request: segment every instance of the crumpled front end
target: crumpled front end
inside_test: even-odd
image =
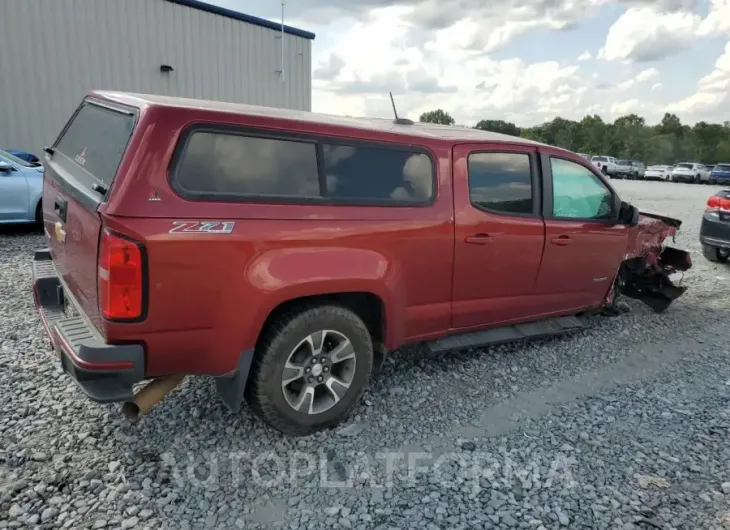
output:
[[[682,223],[680,220],[659,215],[642,212],[637,226],[631,228],[626,254],[617,276],[615,288],[607,301],[610,305],[614,305],[616,295],[622,295],[641,300],[656,312],[662,312],[668,308],[671,303],[685,292],[686,287],[675,284],[669,277],[674,273],[687,271],[693,265],[688,252],[664,245],[668,236],[673,239]]]

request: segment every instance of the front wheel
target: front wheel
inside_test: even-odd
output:
[[[257,347],[246,391],[247,400],[258,417],[286,434],[300,436],[333,426],[346,418],[359,402],[367,387],[373,368],[373,344],[366,325],[357,315],[348,309],[335,305],[318,305],[296,311],[283,316],[269,328]]]
[[[719,248],[708,245],[703,245],[703,254],[706,259],[712,262],[724,263],[727,262],[730,257],[730,250],[724,249]]]

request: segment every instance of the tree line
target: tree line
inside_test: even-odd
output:
[[[480,120],[474,128],[525,138],[568,149],[575,152],[639,160],[649,164],[674,164],[680,162],[698,162],[708,164],[723,162],[730,163],[730,120],[720,124],[701,121],[692,126],[683,124],[675,114],[666,113],[658,125],[647,125],[645,119],[635,114],[620,117],[612,123],[606,122],[598,115],[589,115],[579,121],[567,120],[559,117],[534,127],[520,128],[513,123],[500,120]],[[439,109],[421,114],[419,121],[449,125],[455,125],[455,120],[445,111]]]

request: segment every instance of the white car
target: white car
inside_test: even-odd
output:
[[[663,165],[653,165],[646,168],[644,178],[648,180],[662,180],[667,181],[671,180],[673,166]]]
[[[708,183],[710,180],[710,172],[703,164],[695,163],[678,163],[675,167],[672,173],[672,180],[676,182],[682,181],[687,182],[699,183],[703,182]]]
[[[604,175],[615,176],[618,174],[618,167],[617,162],[615,158],[610,156],[593,156],[591,161]]]

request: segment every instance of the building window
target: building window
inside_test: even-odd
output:
[[[433,198],[434,174],[432,162],[428,155],[405,150],[324,143],[322,147],[324,172],[326,184],[326,196],[331,199],[373,202],[390,202],[427,203]]]
[[[470,197],[471,202],[475,207],[498,213],[528,215],[533,213],[533,196],[530,154],[522,153],[492,152],[478,152],[468,155],[468,173]]]
[[[553,186],[553,216],[558,218],[579,219],[608,219],[612,217],[612,194],[608,187],[592,172],[583,166],[570,161],[557,158],[550,158],[551,165]]]
[[[316,151],[316,144],[311,142],[264,138],[217,132],[193,132],[189,137],[183,154],[178,164],[175,176],[176,184],[185,192],[197,195],[229,196],[233,198],[250,197],[321,198]]]

